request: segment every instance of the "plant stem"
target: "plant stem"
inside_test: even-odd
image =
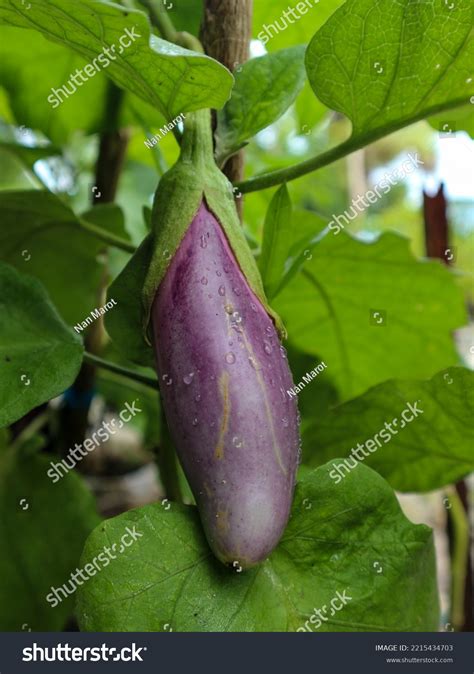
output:
[[[97,158],[95,169],[95,185],[99,192],[92,200],[94,206],[100,203],[111,203],[115,201],[120,176],[124,166],[130,134],[130,129],[120,127],[121,117],[126,92],[108,80],[107,84],[104,111]]]
[[[14,440],[10,446],[10,449],[15,450],[24,442],[28,440],[41,430],[45,424],[49,421],[50,417],[48,410],[33,418],[29,425],[24,428],[18,435]]]
[[[464,592],[466,579],[469,548],[469,527],[468,518],[461,500],[455,488],[452,488],[448,494],[450,503],[452,507],[449,512],[452,525],[453,537],[453,546],[451,554],[451,623],[455,630],[461,630],[464,623]]]
[[[163,5],[162,0],[139,0],[140,4],[146,8],[151,22],[158,30],[164,39],[175,44],[177,37],[177,32],[170,18]]]
[[[349,140],[313,158],[286,168],[276,170],[250,179],[236,184],[235,186],[243,193],[248,193],[264,189],[297,179],[302,176],[326,166],[365,146],[365,139],[358,138],[356,142]]]
[[[466,104],[464,99],[459,101],[436,105],[415,115],[411,118],[406,118],[379,128],[374,131],[370,130],[358,136],[351,137],[341,144],[312,158],[286,168],[276,170],[236,184],[241,193],[248,193],[264,189],[291,181],[324,167],[390,134],[416,122],[420,121],[445,110],[453,109]]]
[[[144,375],[136,371],[126,368],[122,366],[103,359],[91,353],[86,351],[84,355],[84,360],[87,362],[96,366],[112,372],[141,383],[156,390],[159,390],[158,379]]]
[[[205,53],[221,63],[229,70],[233,72],[237,66],[247,61],[249,57],[249,50],[252,31],[253,0],[204,0],[204,11],[200,34],[200,38],[205,50]],[[239,151],[224,162],[221,170],[233,184],[243,180],[244,174],[244,151]],[[235,198],[235,204],[241,221],[242,221],[243,199]],[[217,126],[217,115],[213,111],[213,131]]]
[[[97,238],[112,246],[133,254],[136,251],[136,247],[131,243],[120,237],[108,232],[100,227],[81,218],[78,218],[79,225],[83,229],[94,235]]]
[[[147,10],[151,23],[156,27],[163,38],[168,41],[179,45],[185,48],[199,52],[203,52],[203,48],[199,40],[194,36],[189,33],[177,31],[164,5],[162,0],[139,0],[140,4],[144,6]]]

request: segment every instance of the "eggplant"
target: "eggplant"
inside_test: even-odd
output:
[[[282,535],[290,513],[299,453],[298,409],[296,399],[286,392],[294,386],[285,351],[279,338],[285,334],[279,318],[268,305],[258,270],[238,219],[231,185],[213,162],[210,117],[202,112],[188,116],[180,160],[162,179],[157,191],[152,217],[154,225],[153,257],[150,264],[142,295],[144,331],[154,350],[163,406],[170,433],[186,476],[194,495],[208,542],[217,559],[239,571],[251,567],[268,557]]]

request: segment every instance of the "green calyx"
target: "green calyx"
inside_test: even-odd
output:
[[[157,290],[179,246],[198,211],[203,199],[220,224],[240,267],[253,291],[274,321],[281,336],[285,337],[286,333],[280,318],[270,307],[266,298],[260,273],[241,226],[235,205],[232,186],[214,162],[210,110],[187,114],[179,161],[162,177],[155,196],[152,215],[151,256],[142,291],[143,333],[146,341],[150,345],[149,328],[151,308]]]

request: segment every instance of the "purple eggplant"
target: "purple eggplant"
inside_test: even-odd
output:
[[[203,200],[184,236],[156,292],[151,310],[153,341],[164,408],[170,431],[182,465],[194,495],[210,547],[221,561],[237,569],[250,567],[264,560],[278,543],[289,517],[298,461],[299,441],[297,403],[286,392],[294,386],[286,356],[273,321],[244,276],[222,228]]]

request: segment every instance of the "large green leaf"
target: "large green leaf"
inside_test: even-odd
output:
[[[70,472],[54,485],[47,475],[50,459],[26,448],[18,451],[8,450],[0,455],[0,550],[0,630],[5,631],[58,631],[64,628],[67,618],[73,613],[74,597],[67,598],[54,608],[46,599],[52,587],[58,588],[69,580],[69,575],[77,569],[86,537],[99,522],[91,496],[76,473]]]
[[[427,378],[442,369],[459,363],[451,333],[466,322],[463,294],[451,272],[438,261],[416,261],[410,252],[408,240],[393,233],[384,233],[375,243],[362,243],[342,231],[336,236],[329,233],[311,248],[301,271],[276,298],[274,304],[284,321],[292,342],[302,351],[323,358],[327,365],[327,371],[346,399],[358,395],[369,387],[390,378]]]
[[[21,271],[35,275],[44,283],[54,303],[66,321],[73,325],[85,319],[91,311],[101,305],[98,291],[104,272],[103,264],[98,260],[98,252],[105,248],[106,244],[79,227],[77,218],[72,210],[51,193],[44,191],[32,190],[28,191],[0,191],[0,209],[2,216],[2,227],[0,231],[0,259],[11,264]],[[100,224],[106,229],[121,231],[120,218],[115,218],[112,223],[107,224],[102,214],[120,211],[118,207],[96,206],[97,213],[90,214],[90,221],[101,219]]]
[[[112,563],[81,588],[78,598],[78,613],[81,629],[89,631],[195,631],[202,632],[253,631],[294,631],[303,626],[317,608],[323,608],[339,591],[351,597],[345,607],[321,625],[320,631],[428,631],[437,629],[437,597],[433,545],[430,531],[425,525],[413,525],[403,515],[392,490],[382,478],[365,466],[359,466],[337,488],[329,475],[331,463],[309,474],[297,487],[291,519],[280,543],[269,559],[253,570],[237,574],[215,561],[205,541],[195,507],[156,504],[135,510],[105,522],[93,532],[85,546],[82,564],[89,562],[107,544],[118,543],[126,528],[135,528],[141,537]]]
[[[347,115],[353,124],[353,138],[363,138],[365,143],[435,113],[467,103],[474,90],[472,63],[474,59],[474,42],[470,39],[473,23],[473,8],[471,0],[421,2],[417,0],[378,0],[348,0],[315,35],[306,52],[306,66],[311,84],[318,98],[329,107]]]
[[[18,124],[41,131],[56,143],[65,142],[73,131],[81,130],[90,133],[100,130],[104,116],[106,79],[99,73],[78,89],[76,93],[54,109],[47,99],[51,93],[51,89],[61,87],[67,80],[69,75],[86,64],[85,59],[64,46],[48,41],[38,32],[0,25],[0,84],[8,92],[10,104]],[[15,3],[20,9],[22,3]],[[27,38],[28,48],[24,47]]]
[[[9,425],[40,404],[60,394],[72,384],[79,370],[82,360],[83,348],[82,341],[76,333],[64,324],[40,283],[32,277],[18,273],[14,268],[4,264],[0,264],[0,402],[0,428]]]
[[[98,73],[61,104],[53,109],[48,99],[53,90],[65,84],[65,76],[85,66],[88,61],[67,47],[45,39],[41,33],[32,30],[28,34],[28,50],[24,49],[25,29],[0,25],[0,83],[5,89],[17,123],[42,132],[56,143],[66,143],[79,130],[89,134],[98,132],[106,128],[107,97],[109,93],[105,71]],[[125,127],[137,121],[137,112],[151,126],[160,128],[165,122],[165,118],[156,109],[133,94],[126,94],[122,108],[118,110],[118,125]]]
[[[362,461],[376,470],[396,489],[402,491],[430,491],[459,480],[474,470],[474,429],[472,422],[474,415],[474,372],[461,368],[453,368],[436,375],[428,382],[404,381],[388,381],[372,389],[363,395],[313,419],[303,434],[304,460],[311,465],[318,465],[336,457],[352,457],[351,450],[368,440],[370,446],[358,451]],[[407,403],[416,404],[416,410],[421,413],[410,421],[411,412],[405,414],[406,422],[400,415],[407,407]],[[374,435],[385,429],[385,434],[373,442]],[[389,433],[386,423],[393,429],[393,434]],[[341,480],[346,471],[341,467]],[[348,465],[353,464],[353,458],[349,458]]]
[[[218,163],[222,163],[225,159],[243,146],[247,140],[279,118],[291,106],[305,81],[304,56],[305,46],[298,46],[249,60],[235,72],[236,81],[231,98],[219,113],[216,140],[216,151]]]
[[[150,26],[145,14],[110,3],[97,0],[82,0],[72,3],[68,0],[35,0],[28,9],[16,0],[0,0],[0,23],[23,28],[33,28],[39,31],[48,39],[72,49],[88,60],[93,76],[98,72],[92,62],[95,58],[99,71],[103,72],[119,86],[158,108],[165,116],[171,119],[184,112],[212,107],[220,108],[228,98],[233,81],[231,74],[220,64],[207,56],[183,49],[150,34]],[[105,47],[109,49],[102,61],[96,61]],[[122,36],[131,45],[127,47],[120,45],[119,40]],[[63,84],[67,84],[72,71],[66,70]],[[89,85],[88,80],[75,88]],[[116,52],[110,51],[113,45]]]

